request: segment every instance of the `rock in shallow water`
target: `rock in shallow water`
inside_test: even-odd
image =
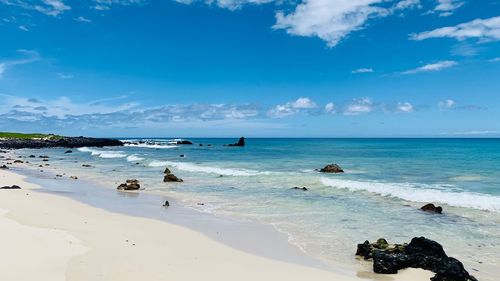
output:
[[[138,190],[140,189],[140,185],[138,180],[134,179],[130,179],[126,180],[126,183],[122,184],[121,184],[116,188],[119,190]]]
[[[166,174],[163,181],[166,182],[182,182],[184,181],[173,174],[171,172],[170,174]]]
[[[344,170],[337,164],[330,164],[328,165],[327,165],[323,168],[319,170],[320,172],[327,173],[344,173]]]
[[[420,209],[424,211],[437,213],[440,214],[442,213],[442,209],[443,210],[441,206],[436,206],[433,204],[429,203],[421,207]]]

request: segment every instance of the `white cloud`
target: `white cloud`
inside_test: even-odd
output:
[[[93,21],[89,19],[82,16],[80,16],[74,19],[74,20],[79,22],[86,23],[90,23]]]
[[[267,116],[275,118],[281,118],[299,113],[299,112],[306,111],[317,108],[317,104],[310,99],[306,97],[300,97],[295,101],[285,103],[287,104],[278,105],[268,111]]]
[[[58,78],[61,79],[70,79],[74,78],[74,75],[62,73],[57,73]]]
[[[22,25],[18,26],[19,29],[23,31],[28,32],[29,30],[26,26]]]
[[[365,97],[366,98],[355,99],[349,104],[344,108],[344,115],[359,115],[369,113],[373,111],[374,109],[374,105],[373,101],[369,98]]]
[[[433,11],[439,13],[440,16],[448,16],[452,15],[454,11],[464,5],[464,1],[460,0],[437,0],[437,5],[434,9]]]
[[[371,68],[358,68],[360,69],[356,69],[352,71],[350,72],[354,74],[365,73],[372,73],[375,71]]]
[[[351,32],[361,29],[365,23],[369,18],[383,15],[387,13],[387,10],[373,5],[378,4],[383,2],[383,0],[339,0],[335,1],[327,0],[305,0],[296,7],[294,12],[287,14],[283,12],[277,12],[276,17],[276,24],[272,27],[275,29],[284,29],[288,34],[300,36],[311,37],[315,36],[320,38],[327,42],[328,46],[334,47]]]
[[[325,112],[325,113],[329,114],[333,114],[336,113],[336,107],[334,103],[332,102],[330,102],[326,104],[324,108]]]
[[[30,10],[34,10],[50,16],[58,16],[66,11],[71,9],[71,7],[65,4],[63,0],[41,0],[37,1],[19,0],[0,0],[0,3],[7,5],[20,7],[24,9]]]
[[[415,111],[414,107],[411,103],[407,102],[399,102],[396,107],[397,112],[408,113],[414,112]]]
[[[488,60],[490,62],[500,62],[500,57],[498,57]]]
[[[447,61],[440,61],[436,63],[429,64],[413,69],[402,72],[404,74],[413,74],[423,72],[433,72],[452,67],[458,64],[454,61],[445,60]]]
[[[410,35],[410,39],[418,41],[433,38],[453,38],[459,40],[463,40],[473,38],[483,41],[496,41],[500,40],[500,16],[486,19],[477,19],[472,21],[459,24],[455,26],[449,26]]]
[[[177,2],[185,4],[191,4],[197,2],[203,2],[210,5],[214,4],[221,8],[226,8],[232,10],[238,9],[243,7],[244,5],[251,4],[255,4],[255,5],[268,3],[275,2],[275,0],[174,0]]]
[[[421,5],[420,0],[403,0],[401,1],[400,1],[394,5],[393,9],[397,10],[401,10],[415,7],[420,8],[421,8]]]
[[[454,100],[450,99],[445,99],[447,100],[440,101],[438,104],[439,108],[442,109],[450,109],[455,108],[456,104],[456,102]]]
[[[39,60],[40,58],[38,52],[32,50],[19,49],[17,52],[24,55],[26,57],[22,59],[11,60],[0,62],[0,79],[1,79],[7,70],[15,66],[31,63]]]

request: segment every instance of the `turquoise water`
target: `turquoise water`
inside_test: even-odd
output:
[[[246,147],[224,147],[223,144],[234,143],[235,139],[192,139],[195,145],[167,145],[168,140],[155,139],[153,145],[130,146],[114,148],[83,148],[66,155],[63,149],[44,150],[45,154],[62,160],[50,164],[80,176],[90,176],[114,188],[126,178],[138,178],[146,190],[164,193],[180,200],[186,205],[204,212],[237,217],[272,224],[278,230],[288,234],[289,240],[307,253],[330,265],[357,266],[353,254],[357,243],[382,237],[395,242],[406,242],[415,236],[426,236],[442,243],[447,253],[462,260],[470,271],[485,280],[494,280],[499,272],[500,252],[500,139],[248,139]],[[428,214],[417,209],[425,203],[436,203],[444,207],[444,215]],[[314,171],[330,163],[337,163],[345,170],[345,174],[324,174]],[[162,183],[164,167],[169,167],[176,175],[184,179],[184,183]],[[293,186],[307,187],[308,191],[290,190]],[[40,151],[24,150],[24,154],[41,153]],[[82,163],[92,164],[93,168],[81,168]]]

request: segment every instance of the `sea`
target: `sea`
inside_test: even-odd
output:
[[[127,179],[138,179],[145,192],[160,193],[198,211],[271,225],[278,231],[286,234],[290,243],[327,265],[348,267],[360,262],[354,257],[356,244],[384,237],[391,243],[405,243],[417,236],[423,236],[437,241],[442,244],[447,254],[461,260],[469,272],[482,280],[497,280],[500,271],[500,139],[370,139],[348,138],[322,139],[248,138],[244,147],[224,146],[238,139],[209,138],[189,139],[193,145],[176,145],[176,139],[168,138],[129,139],[124,147],[83,147],[68,153],[62,148],[44,149],[43,153],[51,158],[50,165],[63,169],[67,173],[91,178],[112,189]],[[322,173],[317,170],[332,162],[340,165],[346,173],[332,174]],[[177,176],[183,179],[183,183],[163,183],[163,171],[167,167]],[[443,207],[443,214],[437,214],[421,211],[420,206],[432,203]],[[27,156],[31,154],[39,155],[43,151],[26,149],[18,152]],[[306,191],[293,187],[307,187]],[[86,163],[93,167],[81,167]]]

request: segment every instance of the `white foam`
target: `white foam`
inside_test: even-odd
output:
[[[214,174],[230,176],[246,176],[267,175],[273,172],[262,172],[253,170],[245,169],[235,169],[204,166],[196,164],[183,162],[161,161],[154,161],[149,164],[150,167],[155,167],[172,166],[180,170],[191,172],[198,172]]]
[[[168,145],[156,144],[141,143],[135,144],[131,143],[127,143],[123,146],[132,147],[148,148],[157,149],[166,149],[175,148],[179,146],[174,145],[166,144]]]
[[[383,196],[395,197],[404,200],[423,203],[427,203],[431,202],[445,204],[452,206],[469,208],[489,211],[500,212],[500,197],[491,195],[467,192],[453,192],[446,188],[450,185],[428,185],[405,183],[387,183],[371,181],[358,181],[328,178],[322,177],[321,181],[324,185],[342,189],[347,189],[353,191],[366,191]]]
[[[91,149],[87,147],[81,147],[83,148],[78,148],[79,151],[84,152],[90,152],[92,156],[97,156],[101,158],[122,158],[127,157],[127,153],[126,155],[123,151],[103,151],[99,150]]]
[[[127,157],[127,161],[132,162],[144,160],[144,158],[139,157],[135,155],[131,155]]]

